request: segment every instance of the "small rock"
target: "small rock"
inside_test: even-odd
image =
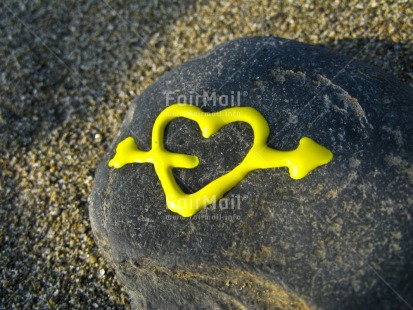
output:
[[[413,212],[413,90],[380,70],[322,48],[287,40],[268,37],[255,37],[231,41],[163,75],[134,101],[115,140],[111,145],[97,171],[90,201],[90,217],[94,234],[104,256],[113,265],[136,308],[254,308],[397,309],[413,303],[413,257],[411,216]],[[267,146],[281,150],[295,150],[301,137],[308,136],[333,152],[334,161],[316,169],[300,181],[291,179],[286,168],[255,170],[224,196],[220,204],[209,206],[190,218],[184,218],[166,209],[165,195],[152,164],[130,164],[118,169],[109,168],[108,162],[114,156],[117,143],[131,135],[142,150],[150,150],[153,124],[162,110],[176,102],[187,102],[210,113],[234,106],[251,106],[260,111],[271,127]],[[194,192],[233,168],[244,158],[253,141],[253,132],[246,123],[234,123],[224,127],[211,139],[204,139],[195,123],[185,119],[174,119],[166,129],[165,148],[177,153],[198,155],[202,162],[196,169],[176,169],[174,173],[180,186],[187,192]]]
[[[96,256],[92,255],[89,256],[89,261],[91,264],[95,264],[97,261],[97,260]]]

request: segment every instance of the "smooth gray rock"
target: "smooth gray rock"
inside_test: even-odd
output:
[[[319,47],[271,37],[256,37],[231,41],[163,75],[134,101],[115,140],[111,145],[97,171],[90,201],[90,216],[94,234],[103,254],[115,268],[119,278],[129,293],[136,308],[151,309],[169,308],[208,309],[213,307],[236,308],[300,308],[313,307],[325,309],[409,309],[413,302],[413,89],[377,69]],[[149,150],[153,123],[161,111],[169,104],[180,101],[196,104],[209,112],[222,110],[225,104],[228,95],[228,105],[253,106],[265,116],[271,128],[268,146],[284,150],[295,149],[301,136],[309,136],[332,151],[335,155],[332,162],[315,170],[302,180],[291,180],[286,169],[256,170],[225,195],[221,205],[207,207],[192,218],[183,218],[166,209],[164,193],[152,164],[129,164],[120,169],[108,168],[108,161],[113,157],[117,144],[128,136],[133,136],[141,149]],[[244,157],[253,140],[252,131],[246,123],[236,123],[225,127],[211,139],[203,139],[195,122],[178,118],[168,126],[165,145],[172,151],[198,155],[202,163],[197,169],[177,169],[176,174],[185,191],[194,191],[231,169]],[[205,106],[202,97],[205,93],[208,97]]]

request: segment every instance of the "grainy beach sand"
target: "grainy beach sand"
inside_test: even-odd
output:
[[[101,257],[93,240],[88,217],[88,199],[96,166],[119,126],[131,100],[164,72],[220,43],[243,36],[272,35],[324,46],[380,67],[413,87],[413,3],[409,1],[339,1],[226,1],[138,1],[110,1],[106,0],[56,1],[48,0],[28,1],[0,0],[0,165],[1,169],[0,244],[0,308],[56,308],[60,309],[73,308],[129,308],[129,300],[114,276],[114,272]]]

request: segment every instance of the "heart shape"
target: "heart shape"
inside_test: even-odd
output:
[[[232,107],[213,113],[204,112],[198,107],[183,103],[178,103],[168,107],[161,112],[155,121],[152,131],[152,149],[148,151],[140,150],[131,136],[118,143],[115,155],[109,162],[110,167],[119,168],[130,163],[152,163],[159,178],[165,193],[167,206],[172,211],[186,217],[192,216],[206,206],[217,202],[227,192],[234,187],[253,170],[284,167],[288,167],[291,179],[301,179],[314,169],[331,161],[334,156],[331,151],[307,137],[301,138],[298,146],[295,150],[287,151],[281,151],[268,147],[266,143],[270,132],[268,124],[262,114],[252,107]],[[174,119],[179,117],[183,117],[197,122],[201,130],[203,137],[208,138],[217,132],[224,126],[234,122],[246,122],[252,127],[254,134],[254,140],[251,148],[241,163],[228,173],[221,176],[194,193],[188,194],[184,193],[177,183],[172,172],[172,168],[195,168],[199,163],[198,156],[170,152],[163,147],[165,127]]]

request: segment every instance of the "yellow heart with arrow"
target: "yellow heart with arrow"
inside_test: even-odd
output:
[[[128,137],[118,144],[115,155],[109,162],[109,167],[120,168],[126,164],[137,163],[152,163],[158,176],[166,196],[166,202],[169,209],[185,217],[192,216],[209,204],[213,204],[222,198],[224,194],[234,187],[246,177],[249,172],[260,169],[287,167],[291,178],[296,179],[301,179],[314,169],[331,161],[333,157],[332,152],[308,137],[301,138],[298,146],[295,150],[285,151],[276,150],[267,146],[267,140],[270,132],[268,124],[262,114],[252,107],[234,107],[211,113],[205,112],[193,105],[181,103],[177,103],[166,108],[161,112],[155,121],[152,132],[152,149],[148,151],[140,150],[132,137]],[[252,127],[254,134],[253,145],[240,164],[230,171],[211,182],[196,192],[190,194],[184,193],[176,181],[172,171],[173,168],[194,168],[198,166],[199,162],[198,156],[169,152],[164,146],[164,132],[167,125],[173,120],[180,117],[186,118],[197,122],[202,132],[203,137],[208,138],[217,132],[224,126],[234,122],[246,122]]]

